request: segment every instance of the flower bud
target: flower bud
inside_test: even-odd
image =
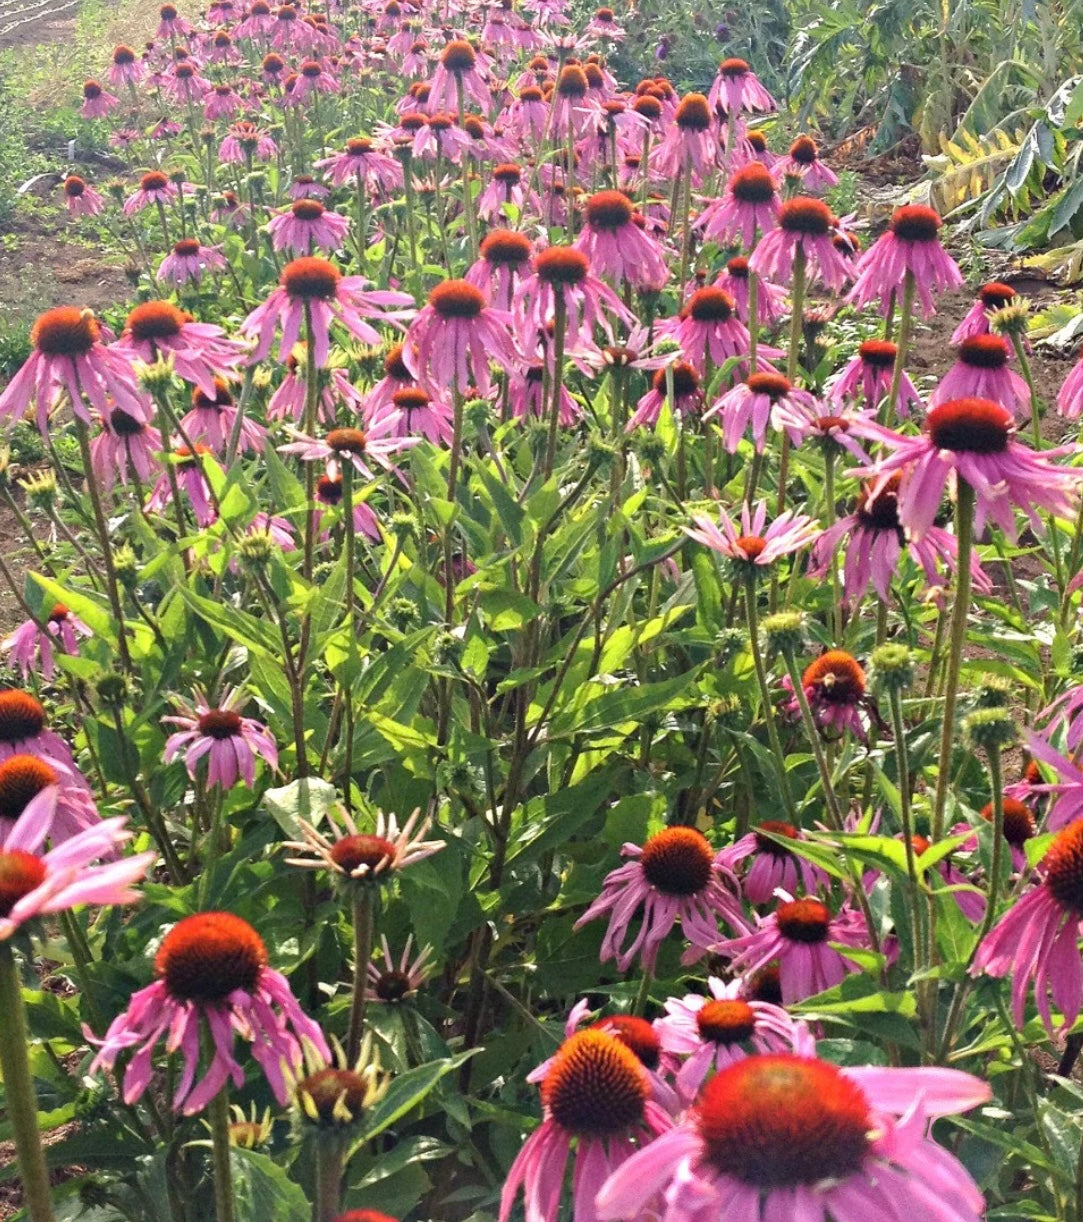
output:
[[[985,707],[977,710],[966,717],[963,723],[964,738],[968,746],[984,748],[987,752],[998,752],[1014,744],[1017,740],[1017,729],[1014,719],[1009,711],[1002,707]]]
[[[890,694],[903,692],[913,684],[915,673],[913,657],[909,649],[898,643],[886,643],[875,649],[870,658],[871,682],[875,690]]]

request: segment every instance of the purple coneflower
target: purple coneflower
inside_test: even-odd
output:
[[[979,398],[963,398],[939,404],[928,412],[921,435],[907,438],[883,428],[879,434],[893,452],[859,474],[875,477],[880,487],[897,471],[902,471],[898,504],[899,524],[918,540],[931,529],[951,473],[966,481],[976,493],[975,528],[980,535],[988,519],[997,524],[1013,542],[1016,537],[1015,509],[1024,511],[1036,529],[1040,527],[1038,508],[1059,517],[1069,517],[1074,511],[1082,471],[1055,466],[1049,459],[1076,452],[1071,445],[1036,453],[1014,439],[1015,427],[1011,412],[997,403]]]
[[[626,195],[619,191],[605,191],[596,192],[587,201],[584,214],[585,225],[574,245],[588,257],[592,272],[609,279],[617,286],[626,281],[636,289],[656,291],[664,286],[669,276],[668,266],[661,247],[636,224],[635,210]]]
[[[8,756],[0,764],[0,835],[6,833],[21,817],[27,808],[42,792],[51,788],[55,790],[54,812],[49,834],[54,844],[59,844],[100,823],[101,819],[91,790],[78,770],[55,758],[23,753]]]
[[[865,411],[875,412],[882,401],[890,392],[894,367],[897,355],[897,345],[887,340],[870,339],[862,342],[857,352],[827,388],[827,396],[838,404],[860,397]],[[912,406],[921,405],[921,398],[912,381],[904,371],[900,380],[899,391],[894,409],[901,419],[909,416]]]
[[[308,198],[296,200],[288,209],[272,218],[268,224],[274,250],[286,250],[299,255],[308,255],[317,250],[332,252],[342,247],[350,226],[348,218],[325,208],[319,201]]]
[[[203,114],[208,123],[213,123],[220,119],[232,120],[244,107],[244,103],[231,84],[221,83],[213,86],[204,97],[203,108]]]
[[[742,566],[767,567],[784,555],[792,553],[809,544],[819,535],[820,529],[811,517],[787,511],[773,521],[765,530],[767,511],[766,501],[759,501],[753,513],[747,503],[742,505],[739,530],[723,508],[719,507],[719,522],[715,522],[704,514],[692,514],[693,527],[685,527],[685,532],[692,538]]]
[[[532,351],[539,334],[544,334],[555,309],[558,296],[562,299],[567,318],[567,343],[569,348],[589,344],[597,325],[613,343],[612,316],[630,327],[635,320],[614,291],[591,273],[586,255],[570,246],[552,246],[533,257],[533,274],[519,284],[514,303],[520,319],[520,340],[524,351]]]
[[[970,309],[953,333],[950,342],[954,346],[973,336],[988,334],[990,330],[990,314],[995,312],[1012,303],[1018,296],[1014,288],[1006,283],[994,281],[983,285]]]
[[[704,237],[722,247],[738,243],[750,250],[756,243],[757,234],[768,232],[775,227],[780,206],[775,179],[769,170],[758,162],[753,162],[731,175],[722,198],[708,205],[694,225],[703,230]]]
[[[59,762],[72,774],[78,774],[78,768],[69,747],[55,732],[46,728],[46,713],[41,703],[29,693],[16,688],[0,688],[0,760],[8,759],[14,755],[29,754],[42,758],[47,763]]]
[[[269,967],[266,946],[251,924],[228,912],[202,912],[180,920],[164,938],[154,960],[156,982],[134,994],[126,1011],[112,1021],[89,1071],[113,1067],[121,1053],[136,1049],[124,1072],[123,1099],[129,1105],[141,1097],[152,1081],[154,1049],[164,1037],[168,1051],[180,1051],[184,1064],[173,1095],[172,1109],[189,1116],[202,1111],[230,1079],[238,1090],[244,1083],[244,1069],[234,1056],[236,1033],[251,1041],[252,1054],[262,1068],[279,1104],[288,1103],[296,1070],[301,1066],[306,1042],[328,1060],[331,1054],[319,1026],[304,1015],[284,976]],[[209,1050],[210,1060],[199,1082],[195,1083],[203,1046]]]
[[[745,1058],[719,1071],[677,1126],[623,1163],[597,1196],[597,1217],[604,1221],[665,1215],[666,1222],[700,1222],[707,1217],[739,1222],[863,1222],[873,1217],[911,1218],[941,1222],[979,1222],[985,1213],[982,1195],[961,1163],[928,1136],[930,1119],[979,1106],[991,1099],[991,1089],[979,1078],[948,1068],[841,1067],[816,1058],[814,1042],[806,1036],[793,1053],[773,1053]]]
[[[479,257],[466,272],[466,281],[485,291],[498,309],[510,312],[517,280],[527,273],[534,250],[532,241],[523,233],[507,229],[493,229],[482,240],[479,250]]]
[[[558,1222],[566,1168],[573,1141],[576,1145],[573,1215],[585,1221],[596,1217],[594,1200],[608,1177],[639,1148],[647,1145],[673,1125],[669,1115],[651,1099],[648,1073],[628,1045],[601,1029],[588,1029],[571,1035],[552,1059],[541,1083],[543,1123],[529,1136],[508,1173],[501,1196],[498,1222],[507,1222],[521,1188],[525,1192],[527,1217],[533,1222]]]
[[[493,361],[505,370],[514,368],[519,358],[510,329],[511,319],[508,314],[489,305],[485,293],[467,280],[448,280],[432,289],[427,302],[409,327],[403,349],[403,360],[406,366],[423,385],[438,394],[450,387],[462,393],[473,384],[483,396],[487,394],[491,385],[488,362]]]
[[[1013,904],[979,946],[970,974],[1012,978],[1012,1014],[1019,1029],[1024,1025],[1026,996],[1033,982],[1037,1008],[1047,1031],[1052,1034],[1051,1000],[1063,1016],[1062,1031],[1072,1027],[1083,1004],[1083,971],[1078,947],[1083,917],[1083,820],[1076,819],[1060,831],[1037,867],[1042,881]]]
[[[829,885],[829,878],[819,867],[778,842],[783,839],[797,841],[806,839],[801,829],[785,821],[765,820],[722,852],[721,860],[734,871],[740,863],[752,859],[741,880],[742,893],[752,903],[758,905],[769,903],[777,889],[781,888],[792,893],[799,889],[805,892],[815,892]]]
[[[310,318],[316,363],[319,368],[326,366],[330,345],[329,325],[336,320],[361,343],[378,347],[381,336],[366,318],[396,320],[409,316],[403,307],[412,307],[413,299],[405,294],[392,291],[367,291],[364,287],[368,282],[361,277],[344,277],[332,263],[320,257],[310,256],[293,260],[283,269],[278,286],[263,303],[250,313],[241,325],[241,334],[258,337],[257,347],[251,358],[253,364],[262,361],[270,350],[277,327],[283,329],[278,359],[284,361],[300,337],[306,318]]]
[[[784,178],[800,178],[802,189],[810,193],[821,193],[829,187],[838,184],[838,177],[820,158],[816,143],[808,135],[800,135],[791,145],[788,155],[776,165],[777,173]]]
[[[748,257],[736,256],[729,260],[714,282],[714,286],[728,292],[736,303],[738,317],[748,325],[749,319],[750,290],[750,274]],[[759,276],[758,282],[757,305],[758,324],[762,328],[771,328],[783,318],[787,312],[785,289]]]
[[[381,939],[382,958],[380,964],[372,960],[367,967],[368,996],[371,1001],[388,1004],[399,1004],[413,997],[434,969],[429,962],[433,949],[429,946],[424,947],[411,962],[413,935],[408,936],[401,956],[397,964],[393,957],[385,934]]]
[[[774,912],[765,917],[756,916],[756,928],[735,938],[720,940],[709,948],[712,952],[728,956],[733,972],[751,974],[777,960],[783,1005],[794,1004],[837,985],[849,974],[860,969],[835,948],[836,944],[868,948],[868,932],[861,914],[845,906],[836,914],[821,900],[807,897],[797,898],[779,889],[780,902]]]
[[[753,1055],[790,1051],[794,1045],[795,1023],[783,1008],[769,1003],[741,998],[741,981],[725,982],[711,975],[706,982],[710,995],[688,994],[681,998],[669,998],[665,1003],[666,1015],[655,1022],[663,1055],[680,1065],[675,1080],[678,1091],[685,1101],[694,1099],[708,1074],[719,1071],[749,1055],[745,1048],[750,1048]]]
[[[180,195],[180,187],[161,171],[151,171],[141,176],[139,187],[125,200],[123,211],[126,216],[131,216],[153,204],[169,204]]]
[[[778,108],[777,102],[763,85],[745,60],[736,57],[726,59],[721,62],[707,98],[710,108],[717,113],[731,117],[750,112],[775,112]]]
[[[464,39],[452,39],[443,48],[431,81],[428,105],[429,112],[458,112],[461,102],[471,101],[481,112],[488,112],[492,101],[488,87],[479,69],[477,51]]]
[[[52,833],[57,801],[57,789],[49,785],[30,800],[14,823],[0,837],[0,943],[8,940],[36,918],[90,904],[109,905],[133,903],[140,897],[131,889],[157,857],[153,851],[95,865],[100,858],[115,858],[117,849],[131,839],[124,817],[102,820],[57,844],[47,853],[40,852],[46,840]]]
[[[888,229],[857,262],[855,282],[846,299],[859,306],[874,304],[886,315],[896,294],[902,289],[908,272],[911,276],[925,318],[935,313],[934,297],[962,284],[963,278],[956,263],[941,245],[938,236],[942,221],[937,211],[922,205],[905,205],[895,210]]]
[[[657,335],[670,337],[680,345],[682,356],[702,374],[706,374],[708,361],[718,368],[732,357],[747,355],[749,348],[749,330],[738,320],[735,300],[723,289],[711,286],[698,289],[691,296],[676,318],[666,320],[657,326]],[[764,356],[778,355],[777,349],[760,349]]]
[[[241,164],[258,161],[264,162],[272,160],[276,156],[278,151],[276,143],[269,133],[249,120],[242,120],[230,125],[226,135],[219,145],[218,155],[221,162],[228,164]]]
[[[682,98],[664,138],[651,154],[651,169],[664,177],[676,179],[687,171],[693,175],[693,181],[700,181],[715,168],[719,154],[717,139],[713,130],[711,108],[706,97],[698,93],[691,93]]]
[[[709,420],[717,416],[721,418],[724,445],[728,452],[735,453],[747,430],[751,426],[754,449],[759,453],[764,450],[768,425],[781,428],[783,414],[807,418],[816,414],[816,400],[809,392],[798,389],[784,375],[772,372],[756,372],[729,391],[706,413],[704,419]]]
[[[1017,417],[1027,415],[1030,409],[1030,390],[1024,379],[1009,367],[1011,352],[1008,342],[999,335],[989,333],[975,335],[963,340],[956,349],[956,360],[944,375],[929,400],[930,408],[951,400],[970,398],[991,400],[1012,411]]]
[[[238,410],[228,386],[221,378],[215,378],[215,395],[207,395],[199,385],[192,388],[191,407],[180,422],[186,436],[196,442],[203,442],[217,453],[224,454],[236,423]],[[239,451],[262,452],[265,442],[267,429],[247,416],[242,417],[238,439]]]
[[[403,170],[401,162],[392,156],[376,148],[371,139],[361,137],[349,139],[342,152],[316,162],[316,168],[325,170],[331,183],[337,187],[360,184],[383,195],[387,195],[401,188],[403,184]]]
[[[420,438],[403,435],[399,413],[391,409],[383,414],[369,419],[364,429],[352,427],[338,427],[327,432],[323,438],[315,438],[293,431],[294,441],[278,447],[280,452],[296,455],[305,462],[332,460],[349,463],[365,480],[376,479],[376,467],[388,472],[399,474],[392,458],[417,444]]]
[[[940,568],[954,573],[958,550],[955,535],[936,525],[931,525],[919,540],[907,535],[899,522],[898,495],[900,476],[896,473],[887,484],[866,483],[859,494],[853,512],[841,517],[821,534],[812,551],[809,576],[822,577],[829,572],[840,545],[844,544],[844,592],[846,599],[852,602],[862,597],[871,584],[884,603],[890,600],[890,587],[904,548],[921,568],[930,586],[941,584]],[[992,584],[976,553],[971,554],[971,575],[974,588],[983,593],[991,592]]]
[[[162,721],[180,728],[166,740],[163,758],[168,764],[182,754],[190,777],[196,781],[199,762],[207,758],[206,783],[209,788],[231,789],[241,778],[250,789],[254,784],[256,758],[263,758],[273,769],[277,769],[278,755],[276,743],[266,727],[253,719],[241,716],[237,709],[243,706],[246,698],[242,688],[233,688],[213,707],[202,692],[196,691],[194,705],[178,701],[179,714],[164,717]]]
[[[808,280],[819,279],[832,291],[837,291],[851,274],[850,264],[832,241],[833,215],[824,202],[807,196],[801,196],[782,203],[778,215],[778,225],[762,238],[749,260],[749,268],[762,277],[780,284],[789,284],[792,280],[795,257],[799,249],[803,253]]]
[[[287,859],[287,864],[309,869],[327,870],[347,884],[365,885],[389,882],[403,869],[444,849],[447,845],[441,840],[425,841],[432,824],[431,818],[421,819],[421,810],[415,810],[400,828],[396,815],[378,811],[374,830],[361,832],[349,812],[343,809],[328,814],[320,829],[302,820],[298,820],[304,839],[298,842],[286,842],[284,847],[303,853],[303,857]]]
[[[104,198],[79,175],[68,175],[62,185],[62,193],[69,214],[77,217],[100,215],[105,206]]]
[[[227,263],[220,246],[205,247],[195,238],[185,238],[177,241],[169,255],[164,258],[157,271],[156,278],[160,281],[180,286],[189,282],[198,283],[208,269],[218,271],[226,269]]]
[[[93,636],[91,628],[63,604],[57,602],[44,618],[44,627],[33,620],[24,621],[0,643],[0,651],[8,655],[10,663],[21,670],[25,679],[38,673],[48,683],[56,676],[55,649],[69,656],[78,656],[78,638]]]
[[[107,76],[109,83],[115,87],[123,85],[136,85],[142,79],[145,69],[132,48],[126,45],[116,45],[112,55],[112,63],[108,71]]]
[[[215,395],[215,378],[228,376],[241,360],[244,353],[244,345],[227,337],[223,329],[213,324],[195,322],[190,315],[168,302],[160,300],[143,302],[129,313],[123,332],[112,348],[130,360],[138,360],[150,365],[163,358],[170,362],[180,378],[199,386],[209,395]]]
[[[605,915],[609,923],[600,950],[601,961],[614,958],[620,971],[626,972],[638,954],[643,970],[653,971],[658,949],[680,919],[683,937],[692,945],[684,960],[692,963],[719,939],[718,919],[743,932],[747,926],[737,898],[737,880],[700,831],[690,827],[672,826],[650,836],[642,846],[625,842],[620,854],[631,860],[606,875],[602,892],[575,924],[575,928]],[[638,914],[641,918],[639,928],[631,942],[622,947]]]
[[[156,428],[117,409],[105,413],[101,418],[101,429],[89,442],[93,475],[105,491],[112,489],[118,476],[125,486],[131,476],[143,483],[147,482],[158,464],[157,455],[162,449],[162,436]]]
[[[701,412],[703,404],[703,394],[700,375],[691,363],[684,361],[675,361],[670,365],[657,369],[651,379],[650,389],[638,400],[637,407],[626,427],[627,433],[644,426],[656,426],[663,406],[668,401],[674,414],[679,417],[686,417]],[[672,383],[672,396],[669,390]]]
[[[855,658],[844,650],[832,649],[825,652],[806,667],[802,676],[802,688],[817,725],[823,729],[830,729],[840,734],[850,731],[863,741],[867,735],[861,718],[861,710],[865,702],[865,672]],[[799,716],[801,709],[788,676],[784,676],[783,685],[793,698],[785,708],[791,716]]]
[[[105,117],[118,103],[118,98],[105,90],[97,80],[86,80],[82,88],[83,103],[79,112],[82,118],[93,119]]]
[[[0,419],[12,421],[21,417],[31,405],[35,406],[38,426],[43,435],[48,431],[49,414],[62,391],[66,392],[76,417],[88,424],[93,421],[83,397],[102,415],[115,406],[141,422],[149,419],[151,408],[136,379],[130,361],[102,343],[103,329],[91,311],[63,305],[49,310],[37,317],[31,332],[32,353],[0,395]]]

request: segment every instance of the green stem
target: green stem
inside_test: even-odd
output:
[[[347,1046],[347,1063],[352,1066],[356,1061],[361,1045],[363,1024],[367,1000],[367,971],[372,949],[374,917],[375,893],[372,885],[363,884],[358,887],[353,900],[354,972]]]
[[[346,605],[345,612],[348,645],[351,655],[356,648],[355,609],[356,605],[355,582],[355,527],[353,507],[353,466],[351,462],[345,462],[342,469],[346,576]],[[348,664],[341,686],[343,703],[345,711],[345,733],[342,787],[346,811],[352,810],[351,784],[353,765],[354,713],[352,701],[352,679],[353,667]]]
[[[643,1017],[649,1002],[650,991],[654,978],[653,970],[644,966],[640,986],[631,1012],[633,1016]]]
[[[216,1222],[233,1222],[235,1216],[230,1151],[228,1085],[224,1085],[211,1101],[208,1108],[212,1137],[212,1170],[215,1200]]]
[[[554,294],[554,349],[552,379],[552,398],[543,472],[543,480],[548,480],[552,472],[555,460],[560,413],[562,399],[564,362],[567,322],[567,306],[562,289]]]
[[[31,1222],[54,1222],[51,1189],[37,1122],[38,1106],[27,1054],[28,1033],[19,972],[10,943],[1,943],[0,948],[0,1032],[0,1072],[3,1076],[7,1116],[14,1138],[25,1203]]]
[[[960,477],[957,489],[956,512],[957,557],[956,564],[956,593],[952,616],[943,716],[938,762],[938,772],[933,811],[931,840],[936,843],[943,839],[948,786],[950,782],[950,768],[955,726],[955,713],[962,658],[965,648],[971,589],[971,568],[975,499],[974,489]]]
[[[321,1132],[317,1137],[316,1160],[316,1198],[313,1210],[313,1222],[331,1222],[341,1213],[341,1189],[345,1162],[342,1142],[333,1134]]]
[[[132,673],[132,663],[128,646],[122,600],[112,554],[111,534],[104,512],[95,477],[90,448],[89,433],[85,423],[77,417],[75,421],[82,461],[87,475],[86,485],[90,499],[96,527],[101,545],[102,562],[105,571],[107,591],[116,626],[118,651],[122,667],[126,673]]]
[[[789,819],[796,826],[799,822],[793,796],[790,788],[785,757],[777,729],[766,670],[759,641],[759,630],[758,626],[756,577],[753,573],[746,577],[745,590],[746,622],[752,656],[760,691],[766,726],[771,747],[778,763],[780,788]]]
[[[908,353],[911,331],[916,282],[913,272],[907,270],[904,280],[900,311],[899,330],[896,355],[888,398],[881,412],[881,423],[890,424],[895,412]]]

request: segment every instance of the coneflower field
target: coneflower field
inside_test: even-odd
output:
[[[98,76],[82,85],[77,137],[36,199],[127,270],[131,292],[94,311],[75,294],[28,320],[0,388],[3,605],[0,675],[0,1217],[58,1222],[1083,1222],[1083,363],[1042,357],[1038,306],[976,252],[975,229],[899,187],[890,207],[864,207],[860,164],[833,165],[831,144],[721,25],[703,31],[695,62],[644,44],[639,12],[552,0],[213,0],[206,12],[167,2],[139,46],[98,47]]]

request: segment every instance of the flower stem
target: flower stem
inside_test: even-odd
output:
[[[123,669],[128,673],[132,673],[132,663],[128,647],[122,600],[112,554],[111,537],[98,489],[90,449],[89,434],[86,424],[77,416],[75,421],[82,462],[87,476],[86,485],[90,499],[96,527],[101,545],[103,567],[105,571],[107,590],[113,616],[116,622],[118,651]]]
[[[796,382],[802,336],[803,314],[807,276],[807,262],[804,250],[800,243],[795,247],[791,295],[792,307],[787,364],[787,377],[791,384]],[[788,433],[783,431],[780,452],[778,487],[776,513],[780,515],[784,511],[788,478],[789,454],[790,445]]]
[[[331,1133],[321,1133],[317,1142],[315,1175],[316,1181],[316,1198],[313,1214],[313,1222],[331,1222],[341,1213],[341,1191],[344,1168],[344,1150],[341,1142]]]
[[[909,884],[907,897],[908,901],[915,968],[926,968],[928,960],[928,932],[920,901],[921,883],[916,864],[917,856],[913,841],[914,833],[911,806],[911,781],[905,725],[902,710],[901,693],[893,686],[889,696],[889,707],[897,766],[900,801],[900,819],[902,826]],[[923,1047],[929,1050],[936,1038],[930,1024],[929,992],[936,987],[935,982],[923,978],[916,986],[916,996]]]
[[[758,366],[759,312],[758,296],[759,292],[759,283],[757,274],[749,269],[748,306],[749,356],[749,374],[757,372]]]
[[[796,825],[799,821],[789,782],[785,759],[775,720],[766,670],[759,641],[759,632],[757,616],[757,595],[755,574],[751,574],[746,578],[745,589],[746,621],[752,655],[762,701],[766,726],[771,747],[778,762],[780,788],[789,819]]]
[[[908,353],[911,331],[916,282],[913,272],[908,269],[905,274],[900,309],[899,328],[896,355],[888,398],[881,412],[881,423],[886,425],[890,423],[894,415],[901,387],[901,382]]]
[[[567,323],[567,307],[563,290],[558,290],[554,295],[554,347],[552,381],[552,397],[543,473],[543,480],[547,480],[552,473],[555,460],[559,422],[562,400],[565,346]]]
[[[0,1070],[3,1076],[7,1117],[13,1133],[26,1206],[31,1222],[54,1222],[51,1189],[37,1122],[38,1106],[27,1055],[28,1034],[19,972],[10,943],[1,943],[0,948],[0,1032]]]
[[[345,614],[347,629],[348,647],[352,653],[356,648],[355,606],[355,527],[353,505],[353,464],[346,461],[342,466],[346,581],[346,603]],[[345,717],[343,774],[342,789],[346,811],[352,810],[351,784],[353,765],[354,711],[352,701],[352,684],[353,666],[348,665],[341,686]]]
[[[215,1200],[216,1222],[233,1222],[235,1216],[230,1151],[228,1085],[224,1085],[211,1101],[208,1108],[212,1137],[212,1170]]]
[[[364,1017],[367,1001],[367,972],[373,941],[374,907],[375,895],[373,886],[366,884],[357,889],[353,902],[354,975],[347,1043],[347,1061],[351,1066],[356,1060],[360,1049]]]
[[[953,608],[942,725],[932,823],[932,839],[935,844],[943,838],[954,731],[956,701],[963,653],[965,647],[971,588],[971,568],[975,499],[974,489],[964,480],[958,479],[956,510],[957,559],[956,566],[956,594]]]
[[[633,1016],[643,1017],[649,1002],[650,991],[654,978],[653,969],[644,966],[640,986],[631,1012]]]

